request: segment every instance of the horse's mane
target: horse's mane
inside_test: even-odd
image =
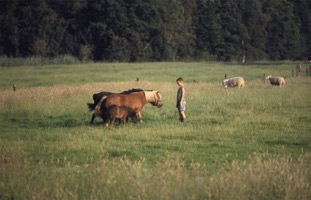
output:
[[[132,88],[134,89],[130,89],[126,91],[121,92],[121,94],[129,94],[135,92],[141,92],[145,90],[138,88]]]
[[[157,91],[151,90],[145,90],[144,93],[145,97],[148,102],[152,102],[156,99],[155,98],[154,96]]]

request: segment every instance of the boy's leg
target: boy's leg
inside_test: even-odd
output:
[[[182,119],[182,116],[181,111],[177,112],[179,113],[179,120],[181,123]]]
[[[180,120],[181,122],[185,122],[186,117],[185,112],[186,111],[180,111]]]

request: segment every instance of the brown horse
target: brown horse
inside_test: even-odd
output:
[[[102,114],[100,110],[100,105],[102,104],[103,100],[107,98],[110,95],[115,93],[103,91],[103,92],[96,93],[92,96],[94,103],[87,103],[88,107],[90,111],[94,110],[90,123],[93,124],[94,121],[96,117],[102,117]],[[121,92],[120,94],[129,94],[133,92],[137,92],[144,91],[141,89],[134,89],[136,88]]]
[[[143,91],[141,92],[134,92],[130,94],[126,95],[122,94],[112,94],[107,97],[102,103],[100,109],[102,113],[104,113],[106,108],[108,108],[113,105],[120,106],[125,106],[130,108],[134,110],[137,114],[140,120],[140,122],[143,122],[141,113],[140,112],[144,106],[145,104],[150,103],[154,106],[156,106],[159,108],[163,105],[160,93],[157,91]]]
[[[106,112],[105,110],[105,115],[107,116],[103,117],[109,121],[109,127],[111,128],[113,125],[116,118],[122,119],[121,120],[122,124],[125,124],[127,117],[130,117],[135,124],[137,123],[137,116],[136,112],[132,109],[128,107],[124,106],[119,106],[113,105],[109,107],[108,107]]]

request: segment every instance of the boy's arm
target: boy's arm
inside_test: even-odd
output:
[[[178,103],[180,103],[180,107],[182,107],[182,103],[184,100],[185,93],[185,89],[183,87],[182,89],[180,102]]]

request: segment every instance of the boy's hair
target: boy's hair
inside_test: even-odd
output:
[[[180,77],[176,79],[176,82],[183,82],[183,79],[184,78]]]

